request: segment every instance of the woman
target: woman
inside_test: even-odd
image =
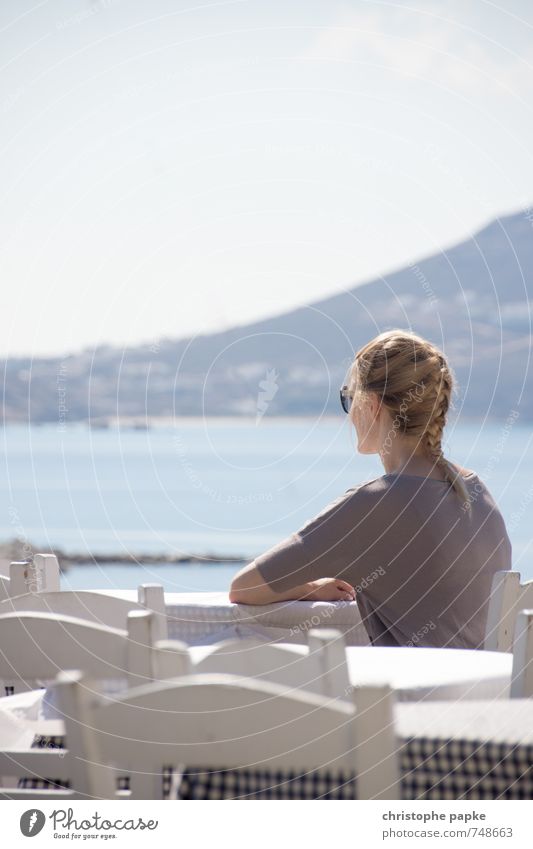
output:
[[[442,454],[442,437],[452,393],[452,375],[442,352],[430,342],[410,332],[395,330],[380,334],[358,352],[351,368],[348,385],[341,390],[341,401],[356,429],[359,453],[380,455],[385,474],[347,491],[304,526],[241,570],[232,581],[229,600],[240,603],[263,604],[292,599],[332,600],[357,600],[369,638],[374,645],[415,645],[482,648],[493,573],[511,568],[511,547],[502,516],[485,486],[475,473],[452,464]]]

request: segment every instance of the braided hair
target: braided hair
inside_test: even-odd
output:
[[[470,498],[462,476],[443,455],[442,436],[451,404],[454,381],[452,373],[442,352],[430,342],[411,332],[396,329],[380,334],[368,343],[357,353],[351,369],[350,384],[354,396],[375,393],[392,416],[394,428],[400,433],[417,437],[435,466],[439,467],[443,474],[463,501],[465,512],[470,509]]]

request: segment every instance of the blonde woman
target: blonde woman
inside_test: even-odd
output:
[[[371,642],[376,645],[415,645],[482,648],[493,573],[511,568],[511,546],[502,517],[487,488],[474,471],[462,469],[443,457],[442,438],[453,387],[452,374],[443,354],[435,345],[415,334],[397,329],[382,333],[359,350],[351,367],[348,384],[341,391],[341,402],[356,430],[359,453],[379,454],[385,474],[347,491],[299,530],[248,564],[233,578],[229,600],[240,603],[264,604],[292,599],[323,600],[357,600]]]

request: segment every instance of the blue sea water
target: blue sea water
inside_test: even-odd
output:
[[[152,428],[145,431],[123,428],[92,430],[82,424],[31,427],[11,425],[4,427],[0,500],[0,540],[21,536],[43,551],[59,547],[70,552],[103,553],[216,553],[222,557],[241,556],[250,559],[293,531],[348,488],[383,473],[378,458],[356,454],[353,433],[346,418],[271,420],[266,415],[258,424],[248,419],[177,420],[173,426]],[[526,577],[533,578],[529,546],[533,532],[533,461],[530,450],[533,429],[510,417],[507,422],[453,424],[447,436],[446,455],[482,476],[502,510],[513,545],[514,565]],[[134,587],[142,581],[161,581],[169,591],[225,590],[235,565],[210,565],[74,567],[64,578],[65,587]]]

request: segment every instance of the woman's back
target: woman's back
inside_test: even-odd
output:
[[[410,331],[395,329],[381,333],[357,351],[346,384],[340,389],[340,401],[356,431],[358,452],[378,455],[386,473],[345,493],[297,532],[262,555],[238,574],[232,584],[233,598],[246,603],[261,603],[292,598],[347,599],[357,597],[369,636],[376,645],[416,645],[482,648],[494,572],[511,569],[511,547],[502,517],[489,492],[475,473],[462,470],[443,455],[442,440],[454,386],[453,374],[442,351],[431,342]]]
[[[266,582],[279,593],[293,583],[312,580],[325,575],[335,575],[352,584],[357,592],[357,598],[370,639],[377,645],[413,645],[482,648],[492,579],[495,571],[511,569],[511,546],[502,517],[489,492],[474,472],[463,477],[469,496],[469,508],[447,481],[400,474],[386,474],[348,491],[297,532],[257,559],[255,564]]]
[[[511,546],[503,519],[490,494],[477,475],[473,473],[463,478],[470,497],[468,510],[447,482],[401,475],[383,475],[383,490],[376,502],[375,517],[386,529],[381,541],[376,538],[369,551],[371,562],[387,559],[387,553],[395,551],[379,582],[360,595],[361,612],[368,620],[369,634],[376,644],[424,645],[475,648],[482,648],[492,580],[495,571],[511,569]]]

